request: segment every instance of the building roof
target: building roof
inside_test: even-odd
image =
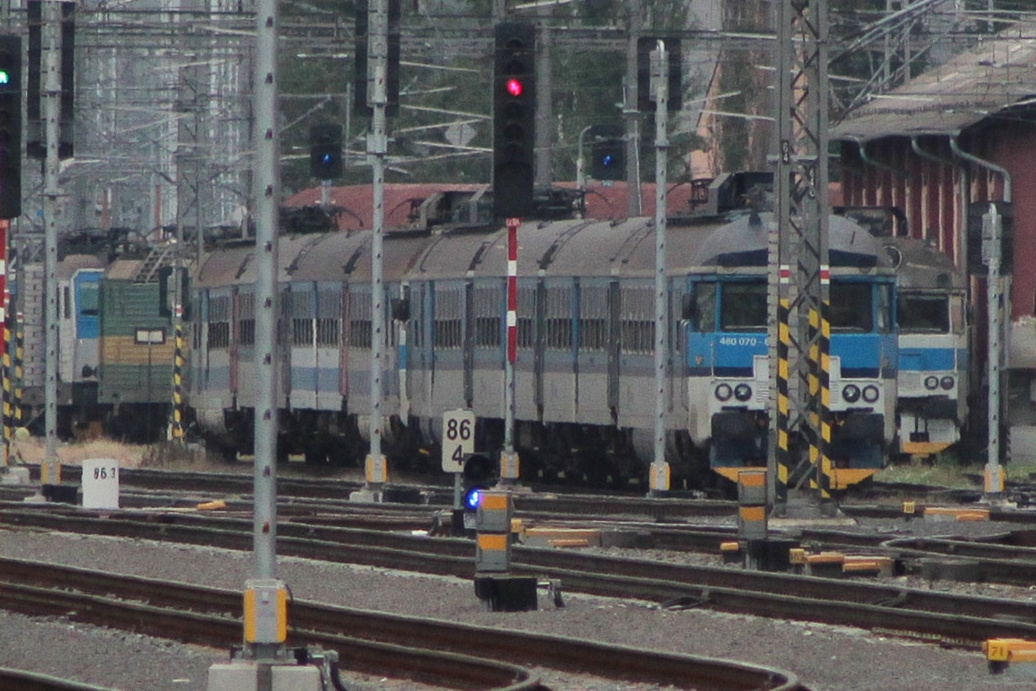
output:
[[[864,141],[890,136],[954,135],[982,120],[1013,117],[1015,109],[1036,105],[1036,22],[1017,22],[994,36],[984,39],[973,48],[885,94],[874,96],[870,102],[852,112],[843,122],[832,128],[830,136],[832,140]]]

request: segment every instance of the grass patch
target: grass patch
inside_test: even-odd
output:
[[[953,489],[963,489],[982,488],[983,484],[984,464],[962,464],[953,455],[946,455],[933,462],[926,460],[913,460],[909,462],[890,465],[876,474],[875,479],[880,482],[918,484],[947,487]],[[1036,476],[1036,463],[1026,462],[1022,463],[1007,463],[1003,467],[1007,482],[1031,482]]]

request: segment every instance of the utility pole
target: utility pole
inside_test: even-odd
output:
[[[372,126],[367,139],[367,152],[372,168],[372,188],[371,305],[372,334],[370,372],[370,416],[369,429],[370,451],[365,461],[365,485],[362,491],[352,494],[352,499],[381,501],[382,489],[388,478],[387,458],[382,454],[382,404],[383,394],[382,377],[384,360],[385,332],[383,261],[384,211],[384,177],[387,152],[387,124],[388,16],[388,0],[370,0],[368,18],[369,35],[368,59],[373,79],[369,82],[368,103],[373,109]]]
[[[670,489],[670,468],[665,459],[665,419],[669,403],[666,371],[668,362],[668,289],[666,277],[667,185],[669,53],[663,41],[659,40],[652,61],[652,80],[654,85],[656,129],[655,138],[656,155],[655,178],[656,191],[655,230],[656,251],[655,256],[655,321],[654,360],[656,393],[653,460],[650,471],[650,487],[652,495],[662,495]]]
[[[174,351],[171,413],[168,439],[182,445],[185,441],[184,415],[185,403],[182,388],[182,371],[187,358],[183,318],[184,268],[189,256],[186,228],[192,226],[197,237],[203,235],[203,199],[201,142],[205,138],[200,134],[206,131],[204,113],[208,103],[209,82],[208,67],[209,62],[208,39],[205,34],[197,35],[194,30],[198,12],[205,11],[197,0],[185,0],[185,9],[191,9],[191,19],[180,22],[183,45],[195,50],[187,53],[188,64],[180,68],[177,124],[176,173],[176,234],[170,287],[172,295],[172,320]],[[200,237],[196,239],[200,257],[202,242]]]
[[[772,403],[769,453],[770,493],[777,514],[786,510],[792,483],[797,490],[806,485],[819,501],[822,514],[835,507],[830,492],[832,467],[828,452],[831,418],[829,407],[829,361],[828,166],[828,87],[827,0],[782,0],[777,3],[777,153],[775,163],[776,222],[770,231],[769,284],[768,297],[771,319],[769,331]]]
[[[59,178],[60,166],[59,152],[61,109],[61,5],[57,2],[44,2],[42,10],[44,14],[44,38],[41,44],[46,47],[43,59],[43,115],[45,119],[44,199],[43,208],[45,228],[45,267],[46,281],[45,304],[45,435],[46,447],[44,461],[41,468],[41,483],[43,487],[60,485],[61,479],[61,467],[57,452],[57,386],[58,364],[58,319],[57,258],[61,191]]]
[[[632,218],[641,216],[639,153],[639,129],[640,117],[638,109],[637,85],[638,81],[638,42],[642,29],[641,0],[628,0],[627,9],[629,14],[626,61],[626,73],[624,86],[623,107],[626,128],[625,132],[626,144],[626,177],[628,202],[627,215]]]
[[[537,28],[535,63],[535,78],[538,85],[536,104],[534,188],[549,187],[553,179],[552,170],[554,128],[551,125],[553,116],[552,97],[552,48],[553,32],[549,20],[553,13],[553,5],[539,7],[539,13],[544,19]]]

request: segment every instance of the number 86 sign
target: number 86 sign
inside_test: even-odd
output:
[[[475,418],[473,411],[466,409],[457,409],[443,413],[442,445],[442,468],[444,472],[461,473],[463,470],[465,458],[474,452],[474,440]]]

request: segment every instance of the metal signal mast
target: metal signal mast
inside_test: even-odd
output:
[[[832,465],[828,455],[831,436],[829,376],[829,352],[828,175],[828,85],[827,0],[783,0],[777,4],[777,153],[774,161],[776,209],[770,235],[768,296],[771,319],[769,327],[771,387],[775,407],[771,415],[771,442],[769,446],[770,500],[780,514],[786,506],[789,488],[808,488],[818,495],[821,505],[833,506],[830,493]]]

